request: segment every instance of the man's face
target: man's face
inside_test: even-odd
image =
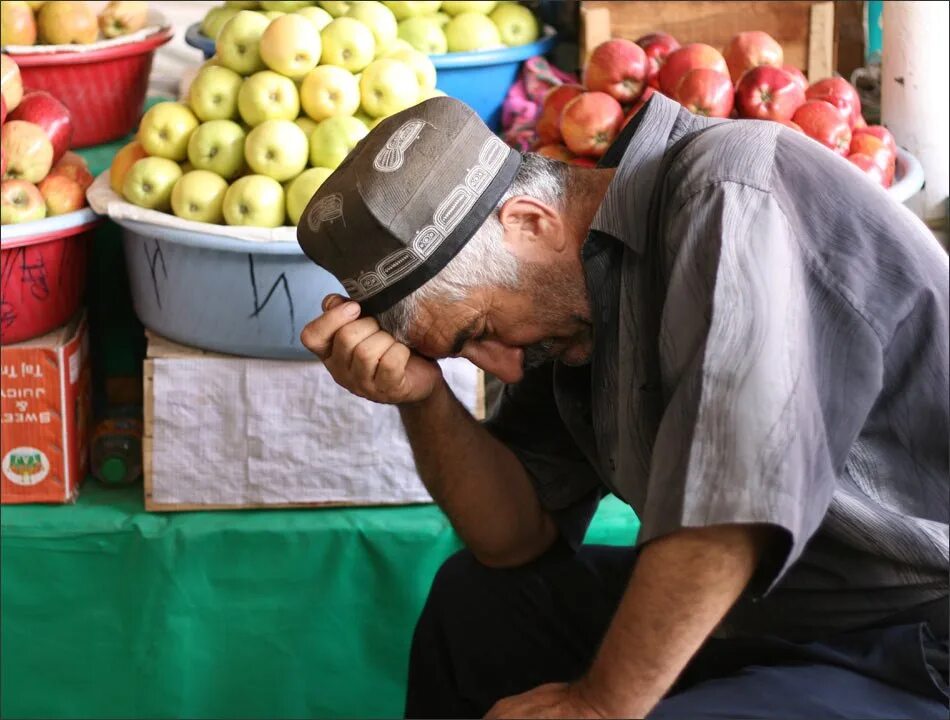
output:
[[[520,288],[489,287],[476,289],[463,302],[423,302],[418,318],[410,332],[410,343],[417,352],[434,359],[460,355],[506,382],[518,382],[526,369],[556,359],[571,365],[588,363],[592,344],[589,304],[583,270],[579,260],[572,262],[560,260],[552,263],[522,263]]]

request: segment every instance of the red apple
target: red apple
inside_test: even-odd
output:
[[[54,175],[46,176],[37,186],[46,202],[47,210],[47,216],[59,215],[75,211],[85,206],[85,192],[78,182],[64,175]]]
[[[676,99],[691,112],[695,114],[712,117],[728,117],[732,110],[734,94],[732,82],[727,74],[706,68],[697,68],[686,73],[680,82],[677,91]]]
[[[831,77],[819,81],[810,86],[806,91],[806,100],[822,100],[828,102],[838,109],[839,113],[847,120],[850,128],[861,115],[861,106],[860,99],[856,90],[852,85],[842,78],[838,77]]]
[[[729,68],[729,73],[733,83],[737,83],[745,72],[753,68],[764,65],[779,67],[783,65],[784,56],[782,46],[764,31],[747,31],[736,34],[730,41],[722,53]]]
[[[862,129],[867,127],[867,123],[863,115],[859,115],[852,126],[852,130],[858,129]]]
[[[884,173],[885,178],[893,179],[896,167],[896,153],[887,146],[882,139],[867,133],[853,134],[849,150],[850,155],[862,154],[871,157]]]
[[[647,57],[648,64],[647,83],[650,88],[659,89],[659,71],[666,61],[669,54],[680,48],[680,43],[671,35],[661,32],[648,34],[635,41],[644,51]]]
[[[656,91],[653,87],[647,87],[641,97],[633,105],[627,113],[622,124],[621,129],[627,125],[630,121],[645,105]]]
[[[42,128],[52,143],[54,153],[53,162],[55,163],[69,148],[73,130],[70,112],[63,103],[46,91],[29,91],[24,95],[20,104],[10,115],[10,120],[21,120],[34,123]]]
[[[659,73],[659,89],[670,98],[675,98],[677,88],[684,75],[691,70],[699,68],[708,68],[728,75],[728,68],[722,56],[714,47],[701,43],[693,43],[684,46],[669,54]]]
[[[896,154],[897,150],[896,142],[893,136],[888,129],[880,125],[871,125],[851,130],[854,136],[862,134],[868,134],[881,139],[884,143],[892,152]]]
[[[590,57],[584,72],[584,83],[589,90],[605,92],[623,103],[635,101],[645,89],[648,70],[648,63],[646,54],[640,46],[626,39],[616,38],[603,43],[596,47]]]
[[[596,91],[585,93],[569,101],[562,111],[561,122],[561,130],[565,143],[570,150],[576,154],[597,157],[602,156],[617,135],[623,118],[623,112],[619,102],[607,93]]]
[[[52,145],[42,128],[35,124],[20,120],[12,120],[5,123],[0,134],[0,142],[7,161],[7,167],[3,179],[22,179],[32,183],[37,183],[47,175],[52,165],[53,151]]]
[[[807,78],[800,69],[792,65],[785,64],[781,67],[785,72],[792,76],[792,77],[800,86],[803,92],[807,91],[809,84]]]
[[[50,171],[49,175],[62,175],[76,181],[82,187],[83,191],[87,190],[94,180],[94,176],[90,173],[86,161],[80,156],[74,152],[68,150]]]
[[[0,224],[11,224],[38,220],[45,217],[46,209],[43,197],[35,185],[24,180],[8,179],[0,182]]]
[[[763,65],[747,71],[740,79],[735,92],[735,103],[739,117],[783,121],[790,120],[794,113],[805,101],[805,92],[793,77],[783,70],[774,66]]]
[[[576,156],[566,146],[559,144],[549,144],[537,148],[534,152],[545,157],[565,162],[572,160]]]
[[[0,128],[2,128],[2,124],[6,121],[7,115],[7,107],[5,98],[0,93]]]
[[[4,54],[0,54],[0,92],[5,100],[8,112],[12,112],[18,106],[23,94],[23,86],[19,68],[15,61],[8,55]]]
[[[877,183],[884,187],[889,187],[891,182],[887,180],[884,172],[871,156],[861,153],[848,155],[847,159],[862,170],[866,175]]]
[[[829,103],[822,100],[811,100],[805,102],[793,115],[792,120],[801,127],[805,134],[819,142],[840,155],[847,156],[851,140],[851,131],[847,121],[842,117],[838,109]]]
[[[796,123],[790,120],[785,121],[776,121],[800,133],[804,134],[804,132],[800,126]]]
[[[560,121],[561,112],[568,102],[584,92],[583,86],[576,84],[564,84],[553,88],[546,93],[542,103],[542,109],[537,122],[538,144],[543,145],[554,144],[561,142]]]

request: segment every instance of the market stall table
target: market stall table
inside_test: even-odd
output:
[[[0,510],[3,650],[0,713],[3,717],[63,718],[200,717],[400,717],[411,633],[435,570],[460,544],[446,519],[435,506],[150,514],[143,511],[141,487],[108,490],[89,482],[74,506],[5,506]],[[623,545],[634,541],[639,524],[628,506],[611,496],[603,501],[586,541]]]

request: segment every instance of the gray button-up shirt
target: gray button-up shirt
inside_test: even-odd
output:
[[[751,589],[729,615],[720,633],[769,632],[801,638],[868,625],[948,593],[948,438],[949,434],[948,257],[919,220],[848,163],[799,133],[767,121],[706,121],[658,94],[603,159],[618,168],[582,250],[594,316],[594,351],[588,367],[541,367],[506,389],[487,427],[519,455],[566,538],[576,546],[605,487],[629,503],[642,520],[639,545],[681,528],[733,523],[763,523],[780,529],[785,542],[763,562]]]

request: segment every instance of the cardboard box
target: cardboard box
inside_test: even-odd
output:
[[[83,312],[68,324],[41,337],[0,348],[0,490],[0,503],[66,503],[75,501],[80,483],[88,468],[88,443],[91,415],[91,388],[87,321]]]

